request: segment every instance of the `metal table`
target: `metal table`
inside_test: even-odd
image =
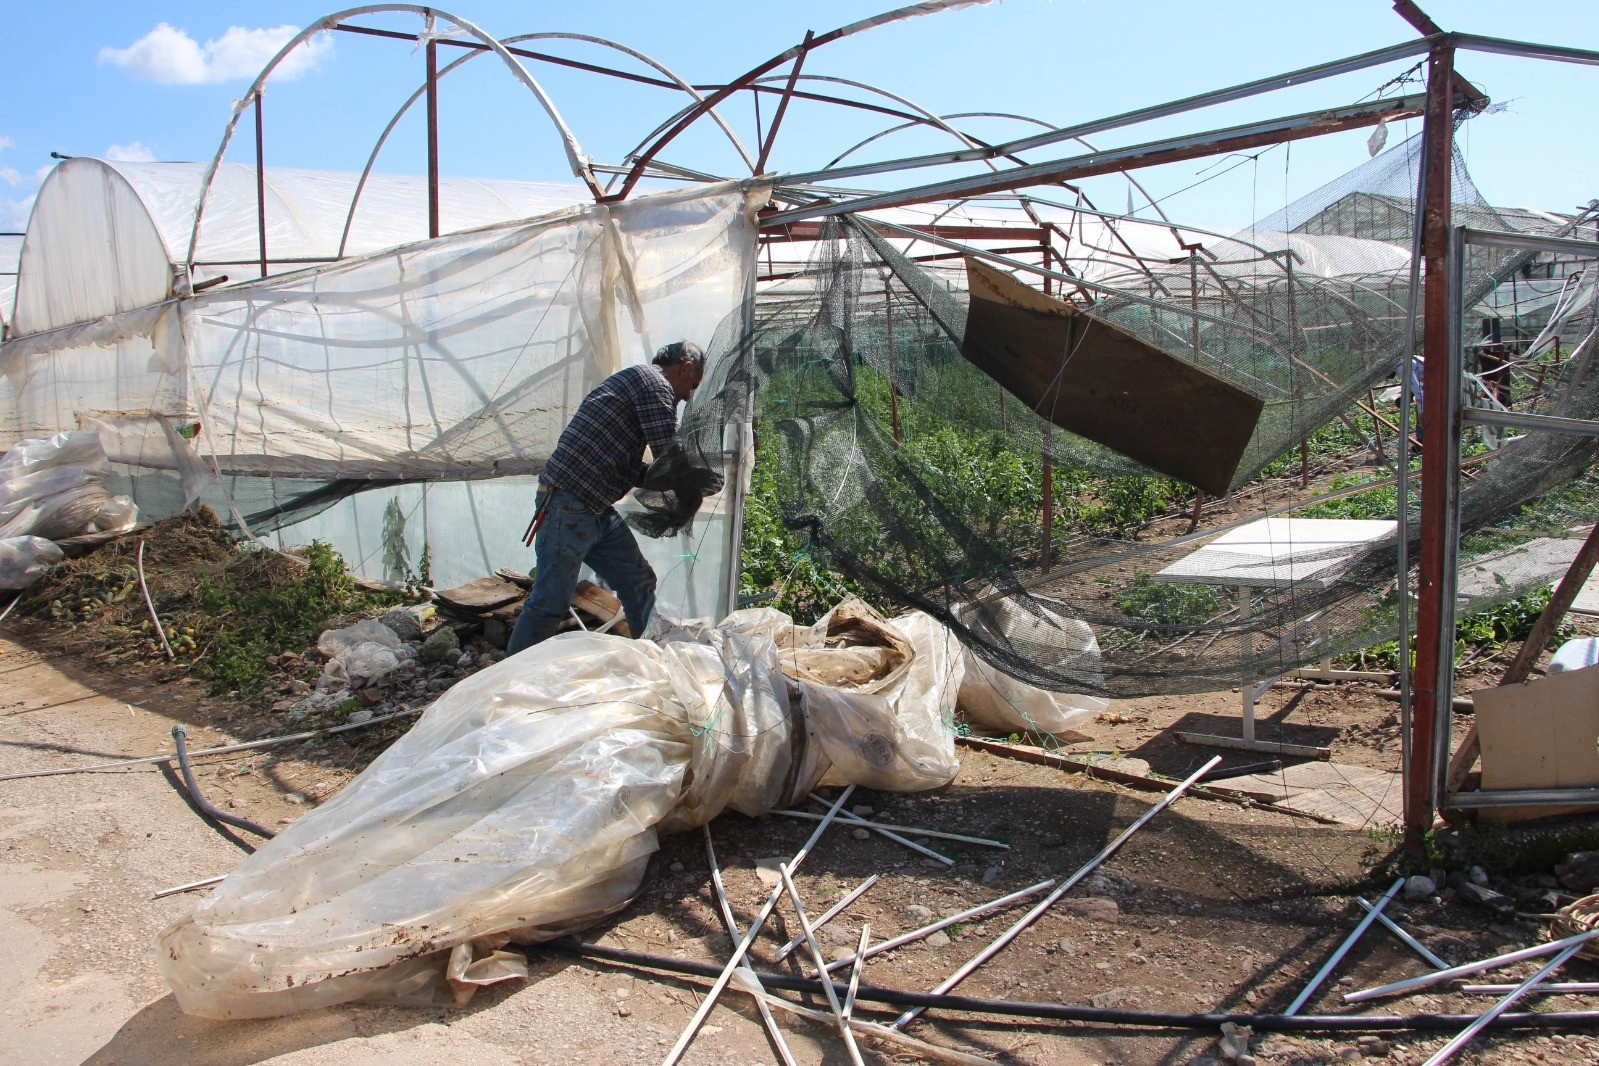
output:
[[[1305,584],[1327,588],[1352,560],[1397,529],[1393,520],[1267,518],[1233,529],[1152,576],[1158,582],[1236,586],[1240,618],[1248,616],[1254,588],[1291,589]],[[1242,638],[1242,656],[1246,663],[1240,685],[1243,712],[1241,738],[1178,731],[1177,736],[1186,742],[1304,757],[1325,758],[1331,753],[1327,748],[1259,740],[1255,736],[1255,701],[1281,675],[1258,681],[1248,663],[1253,654],[1253,635],[1246,632]],[[1324,670],[1299,672],[1307,678],[1367,677],[1366,672]]]

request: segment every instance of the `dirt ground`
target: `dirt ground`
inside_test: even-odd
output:
[[[488,988],[461,1011],[352,1006],[270,1021],[216,1024],[182,1015],[154,969],[152,938],[187,909],[193,896],[150,897],[160,889],[228,871],[253,839],[217,831],[196,815],[163,767],[127,770],[0,782],[0,1044],[9,1060],[42,1063],[363,1063],[367,1061],[584,1064],[658,1061],[691,1016],[706,981],[533,949],[530,981]],[[1353,894],[1380,895],[1392,878],[1370,872],[1393,851],[1392,835],[1185,797],[1155,819],[1091,877],[957,990],[967,995],[1163,1011],[1271,1011],[1283,1009],[1361,916]],[[830,828],[796,879],[814,913],[875,872],[882,879],[822,931],[826,951],[853,944],[864,921],[877,941],[945,915],[1079,868],[1159,796],[963,747],[961,772],[948,787],[907,797],[858,791],[852,800],[885,820],[1008,841],[1010,851],[928,840],[956,862],[949,867],[883,839]],[[220,727],[236,709],[181,680],[163,684],[100,671],[43,645],[0,641],[0,774],[170,751],[172,724],[189,723],[193,747],[234,739]],[[1215,1060],[1218,1035],[934,1013],[909,1027],[914,1036],[1005,1063],[1163,1065]],[[719,964],[727,952],[699,834],[668,838],[639,900],[588,939],[634,951]],[[326,738],[283,749],[200,760],[200,782],[209,799],[267,826],[285,823],[337,791],[365,764],[364,749]],[[1338,761],[1394,768],[1398,756],[1392,705],[1355,686],[1273,689],[1261,702],[1262,735],[1331,743]],[[1164,734],[1179,719],[1236,730],[1235,692],[1114,703],[1087,749],[1146,758],[1157,773],[1182,774],[1210,755]],[[1389,912],[1445,959],[1463,961],[1535,942],[1538,923],[1465,908],[1447,894]],[[735,912],[746,923],[768,893],[756,870],[767,859],[792,855],[813,827],[801,820],[724,815],[711,826]],[[911,945],[871,960],[865,982],[929,990],[1023,913],[1025,905],[951,929],[949,943]],[[1449,1035],[1441,1032],[1367,1040],[1257,1034],[1253,1054],[1258,1063],[1308,1063],[1367,1057],[1418,1064]],[[1339,1012],[1339,992],[1422,973],[1426,967],[1385,931],[1364,937],[1305,1011]],[[776,1060],[748,998],[728,996],[690,1051],[688,1063],[762,1063]],[[1599,1038],[1574,1031],[1495,1036],[1459,1062],[1599,1062]],[[847,1062],[836,1032],[787,1016],[780,1022],[799,1062]],[[1391,1012],[1481,1012],[1493,1000],[1447,991],[1397,1000]],[[786,905],[753,952],[762,969],[795,926]],[[1550,885],[1532,878],[1494,885],[1531,901]],[[1547,1009],[1596,1009],[1599,997],[1547,997]],[[1594,966],[1572,963],[1567,980],[1599,979]],[[867,1048],[868,1061],[919,1061]],[[774,968],[798,973],[798,956]],[[1260,758],[1233,752],[1229,765]],[[892,1017],[861,1003],[865,1016]]]

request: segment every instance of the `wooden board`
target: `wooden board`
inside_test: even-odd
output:
[[[1239,387],[1148,344],[1126,330],[1032,289],[1005,273],[967,257],[970,301],[961,354],[1029,407],[1054,424],[1217,496],[1226,493],[1263,408],[1262,400]]]
[[[1334,762],[1318,762],[1289,765],[1276,772],[1231,778],[1215,786],[1236,788],[1253,796],[1269,796],[1273,802],[1285,803],[1298,810],[1316,814],[1340,823],[1359,827],[1383,825],[1403,821],[1403,801],[1402,777],[1398,773]]]
[[[482,614],[524,599],[527,593],[515,583],[496,576],[482,578],[456,588],[435,592],[435,599],[446,608],[469,614]]]

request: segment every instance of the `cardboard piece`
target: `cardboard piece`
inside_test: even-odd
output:
[[[1479,690],[1472,694],[1476,711],[1476,723],[1481,746],[1483,790],[1570,787],[1599,787],[1599,666],[1557,674],[1525,684]],[[1480,812],[1484,820],[1510,822],[1593,809],[1579,806],[1486,809]]]
[[[1001,271],[967,257],[970,300],[961,354],[1042,417],[1057,425],[1216,496],[1225,495],[1262,411],[1263,401],[1246,390],[1144,342],[1129,331],[1098,318],[1069,303],[1048,297]]]

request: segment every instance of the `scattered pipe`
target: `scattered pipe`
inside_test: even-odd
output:
[[[176,894],[197,890],[217,884],[224,880],[226,875],[219,875],[176,886],[158,891],[150,898],[153,900]]]
[[[1385,914],[1361,897],[1356,896],[1356,902],[1368,912],[1375,912],[1378,920],[1406,945],[1432,966],[1440,970],[1449,968],[1449,964],[1442,959]]]
[[[1214,756],[1199,769],[1174,788],[1080,869],[1030,910],[1012,926],[934,989],[934,993],[946,993],[1007,945],[1076,884],[1117,851],[1136,831],[1168,806],[1221,761],[1222,756]],[[901,1029],[927,1008],[918,1006],[904,1013],[891,1024],[892,1028]]]
[[[868,957],[883,953],[925,937],[944,928],[962,921],[970,920],[1004,908],[1053,887],[1056,883],[1055,879],[1051,879],[1018,891],[873,945],[868,953]],[[828,965],[829,972],[840,968],[850,960],[840,960]]]
[[[992,1060],[926,1042],[875,1023],[852,1017],[848,1020],[851,1028],[864,1037],[910,1050],[921,1057],[932,1061],[949,1063],[953,1066],[993,1066]],[[743,988],[758,1002],[767,1004],[821,1024],[829,1024],[833,1020],[828,1013],[811,1009],[773,995],[763,990],[757,991],[753,988]],[[748,980],[751,972],[741,969],[734,979],[740,982]]]
[[[1536,994],[1592,994],[1599,993],[1599,982],[1551,982],[1541,984],[1531,991]],[[1514,990],[1517,986],[1513,984],[1464,984],[1454,990],[1463,994],[1491,994],[1500,995]]]
[[[953,859],[915,842],[886,828],[878,827],[871,829],[884,837],[936,860],[947,866],[956,865]],[[867,828],[868,824],[865,819],[848,812],[841,812],[837,818],[842,822],[862,828]],[[826,801],[813,793],[810,798],[825,805]]]
[[[872,887],[881,876],[874,873],[865,881],[845,895],[827,911],[814,923],[813,928],[819,930]],[[774,955],[773,962],[779,963],[804,941],[803,933],[793,938]]]
[[[853,957],[849,984],[841,1015],[847,1022],[851,1017],[858,992],[860,976],[863,968],[870,939],[870,925],[863,922],[856,952]]]
[[[161,643],[163,649],[169,661],[173,661],[176,657],[167,639],[147,587],[143,565],[143,558],[145,546],[145,541],[141,538],[136,557],[136,570],[141,593]]]
[[[304,740],[365,728],[401,717],[422,714],[426,707],[395,712],[359,723],[349,723],[325,729],[310,730],[273,738],[213,747],[190,752],[190,757],[194,758],[267,748],[295,741]],[[45,770],[24,771],[0,775],[0,782],[42,777],[97,772],[128,767],[173,762],[175,755],[159,755],[118,760],[92,765]]]
[[[932,838],[972,844],[1005,850],[1010,850],[1010,845],[998,841],[947,832],[890,823],[883,823],[850,815],[851,824],[870,829],[884,829],[917,834]],[[812,812],[787,809],[769,811],[770,814],[815,821],[819,820],[821,816]]]
[[[1406,880],[1402,877],[1397,879],[1391,887],[1377,903],[1368,909],[1366,914],[1283,1013],[1292,1016],[1299,1011],[1348,952],[1404,886]]]
[[[10,602],[3,611],[0,611],[0,622],[4,621],[15,607],[20,600],[22,595],[20,590],[12,598]]]
[[[181,724],[173,727],[171,733],[176,746],[176,756],[183,781],[194,803],[206,815],[215,820],[251,832],[268,840],[276,836],[275,832],[250,821],[230,814],[209,803],[202,794],[192,772],[186,747],[187,728]]]
[[[1570,946],[1584,944],[1599,935],[1599,930],[1592,930],[1568,938],[1537,945],[1398,982],[1345,994],[1345,1002],[1354,1003],[1397,994],[1437,984],[1455,978],[1497,968],[1560,951]]]
[[[742,937],[725,890],[708,823],[702,826],[708,857],[713,887],[730,939],[735,942]],[[753,995],[762,1020],[784,1066],[798,1066],[763,996]],[[740,975],[763,993],[753,968],[746,957],[740,969]]]
[[[762,908],[705,995],[691,1020],[663,1061],[663,1066],[673,1066],[680,1061],[735,971],[771,915],[783,893],[783,885],[775,886]],[[844,789],[829,811],[787,866],[792,870],[799,866],[855,789],[853,784]]]
[[[801,898],[793,881],[787,864],[779,864],[779,875],[792,904],[816,966],[820,969],[825,969],[826,961],[804,911]],[[865,1066],[832,981],[822,982],[822,988],[839,1027],[854,1066]]]
[[[1582,944],[1574,944],[1561,951],[1556,957],[1519,985],[1428,1059],[1423,1066],[1440,1066],[1473,1039],[1477,1033],[1491,1024],[1494,1019],[1507,1010],[1554,971],[1582,949]]]
[[[862,983],[856,1000],[895,1006],[916,1006],[948,1011],[1139,1028],[1214,1031],[1227,1021],[1262,1032],[1390,1032],[1453,1031],[1477,1019],[1471,1015],[1316,1015],[1177,1013],[994,999],[885,988]],[[698,977],[714,978],[723,970],[714,965],[561,938],[544,943],[542,947],[580,957]],[[1517,1030],[1575,1027],[1599,1027],[1599,1011],[1502,1013],[1490,1027]],[[820,980],[764,971],[757,973],[765,987],[821,995]],[[835,989],[847,987],[831,981]]]

